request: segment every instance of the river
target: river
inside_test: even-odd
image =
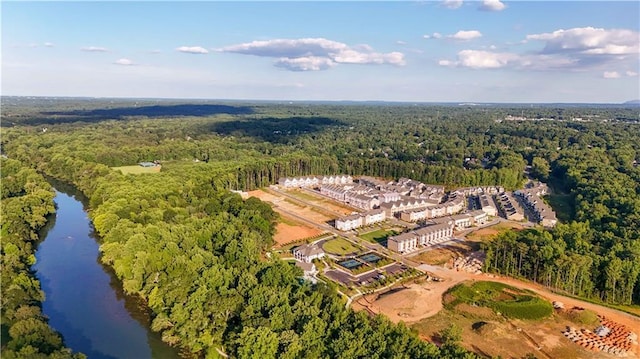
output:
[[[52,181],[56,190],[56,198],[57,212],[42,232],[43,241],[39,244],[36,253],[36,263],[33,267],[46,297],[43,303],[43,313],[49,317],[51,326],[62,334],[66,345],[76,352],[82,352],[90,359],[110,359],[179,358],[178,350],[170,347],[161,341],[159,334],[150,330],[148,310],[138,299],[124,294],[120,282],[111,269],[100,263],[98,245],[92,226],[85,210],[87,201],[83,195],[67,185]]]

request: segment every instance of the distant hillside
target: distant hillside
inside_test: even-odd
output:
[[[640,99],[636,100],[633,100],[624,102],[625,105],[639,105],[640,107]]]

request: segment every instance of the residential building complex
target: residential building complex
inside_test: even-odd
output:
[[[313,176],[293,177],[291,178],[287,177],[278,179],[278,184],[286,188],[313,187],[317,187],[323,184],[344,184],[353,183],[353,177],[346,175],[337,175],[333,176]]]
[[[506,219],[517,221],[521,221],[525,219],[524,210],[518,201],[508,192],[504,192],[497,197],[500,207],[502,210]]]
[[[555,213],[550,206],[543,201],[542,196],[547,193],[547,186],[543,183],[539,182],[537,183],[529,183],[524,189],[516,191],[515,194],[521,198],[523,202],[533,213],[536,217],[536,221],[546,227],[554,227],[557,223],[557,219]]]

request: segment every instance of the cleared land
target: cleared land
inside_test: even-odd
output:
[[[587,309],[633,329],[640,335],[640,318],[595,304],[549,292],[546,288],[536,284],[515,279],[487,274],[478,275],[464,272],[458,272],[440,267],[425,265],[420,267],[443,280],[439,282],[425,282],[408,285],[408,289],[388,293],[382,296],[369,295],[354,302],[351,306],[356,310],[365,310],[370,313],[383,314],[394,322],[402,321],[409,324],[420,333],[421,337],[430,341],[437,342],[437,332],[454,322],[463,329],[463,345],[469,349],[492,356],[501,355],[505,357],[521,358],[528,353],[535,353],[540,358],[548,358],[537,350],[538,345],[552,358],[615,358],[610,355],[588,352],[564,337],[562,333],[568,325],[579,326],[574,323],[585,319],[574,319],[555,314],[550,318],[539,321],[507,319],[503,316],[499,316],[490,308],[465,304],[459,305],[453,310],[443,309],[443,294],[452,287],[466,280],[486,280],[504,283],[522,290],[529,290],[549,301],[559,301],[564,303],[566,308],[578,307]],[[488,326],[482,330],[474,330],[472,326],[479,321],[489,322]],[[640,357],[640,346],[636,345],[633,349],[635,353],[629,353],[629,357]],[[584,327],[593,331],[595,327]]]
[[[513,222],[501,222],[501,223],[491,226],[479,229],[470,233],[465,236],[467,240],[472,241],[480,242],[492,239],[496,235],[503,232],[513,230],[521,230],[524,228],[521,224]]]
[[[350,242],[343,238],[336,238],[323,243],[322,248],[327,252],[331,254],[339,255],[343,255],[360,252],[361,248],[357,247]]]
[[[469,255],[470,253],[479,249],[479,242],[454,242],[451,244],[428,250],[410,258],[412,260],[421,263],[433,265],[445,265],[450,268],[453,264],[453,260],[458,257],[463,257]]]
[[[288,220],[289,223],[285,223],[281,222],[277,224],[276,229],[276,234],[274,235],[274,239],[277,244],[276,246],[282,246],[293,242],[312,237],[322,234],[321,230],[300,224],[294,224],[292,225],[290,220]]]
[[[132,165],[130,166],[111,167],[113,170],[120,171],[124,174],[138,174],[153,173],[157,173],[161,171],[161,166],[147,167],[143,167],[139,165]]]
[[[334,201],[304,190],[298,189],[286,191],[287,194],[303,201],[309,202],[311,204],[319,206],[329,211],[334,212],[341,215],[348,215],[354,212],[355,210],[351,208],[344,206],[340,205],[339,203]]]
[[[312,208],[299,206],[291,201],[287,201],[285,198],[274,195],[261,190],[248,191],[249,196],[256,197],[266,202],[271,203],[274,210],[288,217],[291,217],[290,213],[293,213],[297,216],[301,217],[318,224],[324,224],[328,221],[336,218],[334,217],[329,217],[314,210]]]

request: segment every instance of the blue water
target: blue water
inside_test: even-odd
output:
[[[72,195],[56,191],[55,201],[57,205],[56,217],[36,251],[36,263],[33,268],[46,296],[43,306],[43,313],[49,317],[51,326],[62,334],[66,345],[76,352],[82,352],[92,359],[129,358],[133,359],[156,358],[179,358],[178,351],[161,342],[160,336],[149,329],[149,319],[144,307],[134,298],[122,295],[121,284],[109,270],[99,262],[98,244],[93,236],[93,229],[81,201]]]

